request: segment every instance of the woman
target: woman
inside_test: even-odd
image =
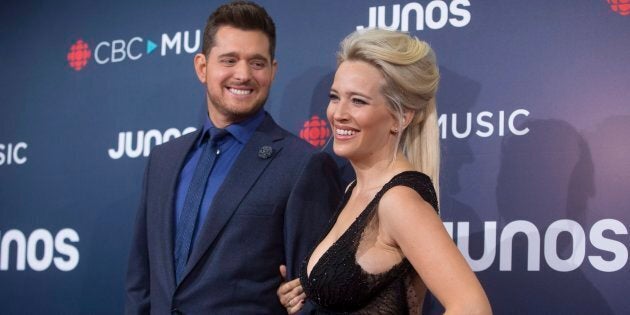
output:
[[[447,314],[491,314],[489,302],[479,282],[447,233],[438,215],[439,142],[435,98],[439,77],[435,56],[429,45],[404,33],[382,30],[370,30],[351,34],[342,42],[338,58],[338,67],[331,90],[327,115],[334,132],[334,153],[349,160],[356,173],[356,180],[348,187],[334,223],[303,264],[300,278],[283,284],[278,290],[280,300],[290,313],[298,312],[307,297],[315,303],[319,313],[388,314],[419,313],[427,287],[444,306]]]

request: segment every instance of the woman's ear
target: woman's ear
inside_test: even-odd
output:
[[[408,110],[406,110],[403,114],[403,129],[407,128],[407,127],[414,119],[416,113],[412,111]]]

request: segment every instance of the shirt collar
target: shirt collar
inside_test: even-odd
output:
[[[229,125],[225,128],[239,143],[244,144],[251,138],[255,131],[260,125],[264,119],[265,115],[265,111],[261,109],[250,117],[240,122]],[[216,128],[211,121],[207,115],[203,125],[202,135],[199,139],[198,145],[201,145],[201,141],[204,137],[209,132],[211,128]]]

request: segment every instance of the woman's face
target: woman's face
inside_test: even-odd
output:
[[[381,88],[385,84],[385,80],[377,68],[365,62],[359,61],[345,61],[338,66],[330,92],[330,100],[327,110],[327,116],[333,130],[334,138],[334,153],[355,162],[374,160],[392,159],[397,136],[391,132],[399,126],[394,117],[387,107],[385,98],[381,92]]]

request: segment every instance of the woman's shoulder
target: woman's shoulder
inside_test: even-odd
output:
[[[415,171],[404,171],[396,175],[383,187],[381,203],[392,203],[396,205],[401,202],[420,202],[423,200],[431,205],[436,212],[438,211],[438,201],[434,186],[429,176],[421,172]]]
[[[399,173],[392,177],[387,184],[394,185],[398,185],[406,183],[411,183],[430,184],[432,187],[432,182],[430,177],[424,173],[419,171],[411,170],[406,170]]]
[[[439,226],[440,220],[437,209],[437,200],[431,185],[431,189],[423,185],[420,191],[417,186],[401,184],[390,187],[383,195],[379,202],[377,212],[379,225],[381,225],[384,232],[383,239],[390,240],[395,243],[396,235],[408,235],[416,230],[420,227],[423,229]]]

